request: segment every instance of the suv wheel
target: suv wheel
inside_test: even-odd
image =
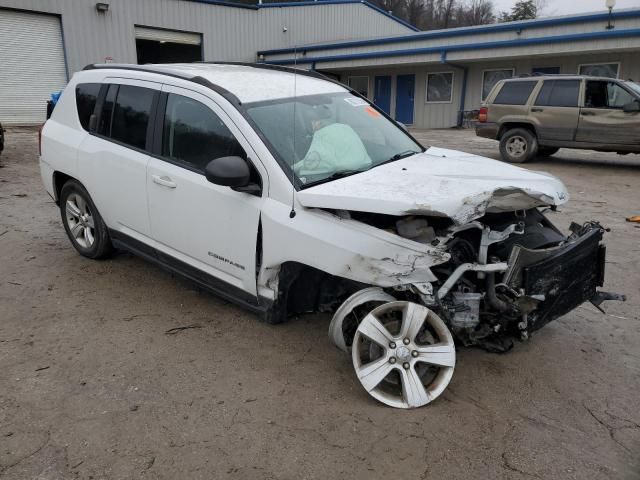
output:
[[[538,150],[538,157],[548,157],[553,155],[559,151],[559,148],[553,147],[540,147]]]
[[[500,152],[503,159],[508,162],[513,163],[526,163],[536,156],[538,151],[538,144],[536,136],[529,130],[522,128],[514,128],[503,134],[500,140]]]
[[[78,181],[71,180],[63,185],[60,196],[60,211],[65,230],[74,248],[83,256],[94,259],[104,258],[110,255],[113,249],[106,226],[85,188]]]

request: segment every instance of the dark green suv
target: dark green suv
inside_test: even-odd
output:
[[[550,75],[509,79],[499,82],[492,90],[480,110],[476,131],[477,136],[499,140],[501,157],[507,162],[524,163],[536,158],[553,155],[560,148],[576,148],[621,153],[640,153],[640,85],[635,82],[606,78],[571,75]]]

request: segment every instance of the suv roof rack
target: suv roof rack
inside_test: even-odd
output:
[[[161,66],[154,65],[114,64],[90,64],[84,67],[83,70],[108,69],[117,69],[155,73],[194,82],[210,88],[223,96],[233,103],[240,105],[242,102],[232,93],[220,86],[200,76],[194,76],[180,73],[179,71],[170,70],[166,69]],[[239,62],[225,61],[199,61],[192,63],[200,64],[223,65],[233,65],[286,72],[324,80],[337,84],[360,96],[357,92],[345,85],[316,71],[285,66],[260,63]],[[171,64],[167,64],[170,68]]]

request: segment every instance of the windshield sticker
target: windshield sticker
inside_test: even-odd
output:
[[[360,98],[356,97],[347,97],[343,99],[352,106],[356,107],[361,106],[365,106],[369,104],[364,100]]]
[[[381,114],[371,106],[368,106],[365,110],[368,115],[374,118],[382,117],[381,116]]]

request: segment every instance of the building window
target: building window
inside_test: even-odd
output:
[[[426,103],[451,103],[452,100],[454,72],[437,72],[435,73],[427,73],[426,90]]]
[[[368,98],[369,90],[369,76],[352,76],[348,78],[348,86],[366,98]]]
[[[614,78],[618,78],[620,63],[603,63],[601,64],[584,64],[579,66],[579,74],[584,75],[601,77]]]
[[[532,75],[555,75],[560,74],[560,67],[558,66],[553,66],[549,67],[533,67],[532,70]]]
[[[493,88],[499,81],[510,78],[514,77],[514,69],[513,68],[507,69],[485,70],[483,73],[482,94],[481,101],[487,100],[486,99]]]

